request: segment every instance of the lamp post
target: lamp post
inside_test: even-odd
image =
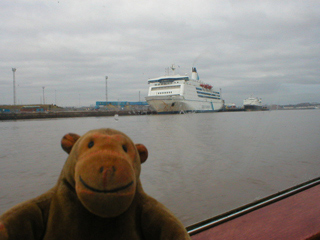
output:
[[[45,105],[45,96],[44,92],[45,86],[42,87],[43,91],[43,105]]]
[[[16,68],[12,68],[13,74],[13,100],[15,106],[16,104],[16,91],[15,76]]]
[[[108,76],[105,76],[106,86],[106,104],[107,106],[108,98],[108,91],[107,84]]]

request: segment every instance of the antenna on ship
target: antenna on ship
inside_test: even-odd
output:
[[[175,70],[176,68],[174,64],[172,64],[171,69],[173,71],[173,75],[175,75]]]
[[[165,74],[168,75],[169,75],[169,67],[165,68]]]

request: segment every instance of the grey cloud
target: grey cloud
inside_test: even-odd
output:
[[[234,102],[238,105],[242,105],[242,100],[252,94],[262,98],[264,103],[273,103],[276,98],[283,104],[306,100],[320,101],[319,97],[307,86],[314,85],[313,89],[320,90],[319,71],[320,4],[316,1],[224,1],[170,1],[152,2],[120,0],[122,2],[104,1],[93,1],[87,2],[69,1],[49,2],[29,1],[1,2],[0,49],[0,86],[0,104],[12,104],[12,66],[17,68],[16,77],[18,86],[18,96],[22,102],[32,104],[39,101],[42,86],[46,86],[48,96],[52,102],[54,93],[58,93],[60,105],[79,105],[79,96],[83,105],[93,104],[98,100],[103,100],[105,95],[104,80],[105,75],[109,75],[109,100],[137,100],[139,90],[142,97],[146,96],[148,87],[146,79],[165,74],[166,67],[173,63],[181,67],[176,71],[182,74],[190,71],[192,66],[196,66],[202,79],[217,87],[221,87],[226,102]],[[296,86],[287,88],[288,84]]]

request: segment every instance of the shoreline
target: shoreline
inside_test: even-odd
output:
[[[7,120],[13,120],[34,119],[39,119],[60,118],[65,118],[86,117],[94,117],[113,116],[117,114],[120,116],[141,115],[145,115],[156,114],[156,112],[152,111],[129,111],[125,110],[125,111],[121,110],[123,111],[68,111],[64,112],[62,111],[57,112],[53,111],[47,112],[33,112],[31,113],[27,112],[5,113],[1,113],[0,116],[0,121]]]

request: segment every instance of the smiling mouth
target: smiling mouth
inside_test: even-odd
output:
[[[126,185],[121,187],[109,190],[102,190],[96,189],[88,185],[81,177],[81,175],[79,178],[82,184],[88,189],[95,192],[102,193],[113,193],[124,190],[124,189],[129,188],[132,184],[133,186],[133,181],[132,181]]]

